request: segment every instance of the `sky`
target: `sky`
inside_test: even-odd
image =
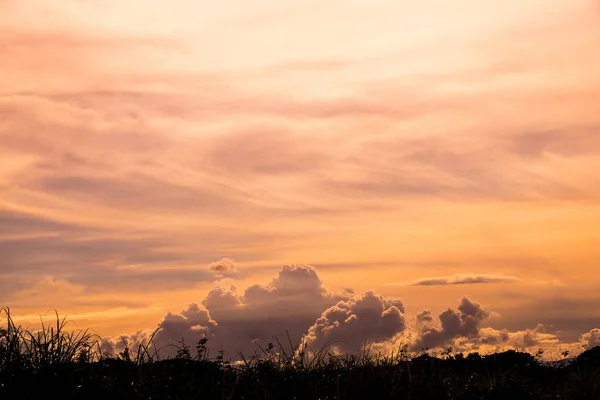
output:
[[[288,332],[317,346],[335,340],[341,350],[352,350],[366,339],[385,350],[402,341],[414,349],[450,346],[467,351],[506,347],[562,349],[600,344],[600,275],[596,274],[600,252],[600,3],[589,0],[432,0],[230,1],[0,0],[0,211],[0,307],[9,306],[16,320],[31,325],[51,309],[83,328],[92,328],[116,347],[120,334],[136,341],[161,326],[157,340],[166,345],[207,335],[209,342],[252,351],[253,341]]]

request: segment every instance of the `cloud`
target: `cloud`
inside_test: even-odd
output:
[[[341,301],[325,310],[309,329],[303,340],[311,349],[320,349],[328,345],[344,352],[354,352],[360,350],[366,341],[370,343],[379,343],[387,341],[404,331],[406,327],[404,315],[404,307],[401,301],[384,297],[372,291],[368,291],[359,295],[354,296],[347,300]]]
[[[254,353],[258,348],[255,342],[263,346],[277,338],[287,344],[287,334],[294,345],[303,341],[315,348],[326,345],[330,339],[334,341],[337,349],[343,351],[357,351],[367,339],[371,343],[384,343],[404,332],[406,328],[404,304],[399,299],[388,298],[371,291],[355,295],[348,287],[340,294],[330,293],[324,288],[315,268],[307,265],[286,265],[280,269],[277,276],[267,285],[251,285],[240,296],[234,281],[228,278],[217,281],[201,303],[195,303],[178,313],[168,313],[158,325],[159,329],[153,341],[164,355],[172,355],[181,339],[192,346],[203,337],[209,338],[208,347],[212,354],[223,348],[230,357],[236,358],[238,350],[246,355]]]
[[[429,310],[423,310],[416,315],[416,330],[411,333],[411,350],[418,351],[427,348],[434,350],[450,347],[456,352],[468,353],[477,352],[485,354],[510,350],[516,350],[528,352],[536,352],[543,349],[543,359],[554,360],[564,357],[563,352],[567,351],[573,355],[582,351],[582,345],[593,345],[600,335],[600,330],[594,329],[581,336],[580,340],[576,342],[564,338],[563,332],[552,325],[539,323],[533,328],[513,330],[488,327],[480,327],[481,322],[493,313],[476,302],[463,298],[457,310],[449,309],[439,314],[439,318],[441,327],[435,327],[432,315]]]
[[[367,194],[376,195],[379,200],[410,197],[473,200],[499,200],[503,199],[535,201],[544,198],[596,199],[599,192],[588,185],[598,180],[597,174],[586,175],[582,172],[573,179],[564,172],[565,165],[571,168],[581,168],[600,154],[599,140],[594,140],[598,134],[598,119],[594,117],[576,121],[555,121],[556,131],[535,132],[537,125],[532,123],[494,127],[490,126],[482,131],[473,131],[473,135],[466,138],[459,135],[447,136],[440,132],[424,137],[414,137],[411,131],[365,140],[361,145],[362,153],[348,158],[350,164],[356,164],[357,170],[355,174],[328,178],[322,185],[335,188],[338,192],[356,196]],[[541,100],[549,107],[555,107],[563,95],[574,100],[569,106],[573,115],[586,109],[595,100],[586,93],[562,93],[558,91]],[[464,104],[456,104],[455,111],[459,114],[485,115],[486,111],[464,97]],[[511,100],[501,95],[494,97],[492,101],[502,104]],[[526,94],[533,101],[537,101],[539,93]],[[519,113],[515,110],[506,113]],[[432,126],[431,130],[440,129]],[[563,142],[570,145],[561,146]]]
[[[512,276],[508,276],[500,274],[456,274],[451,276],[446,276],[426,278],[421,278],[404,283],[405,285],[416,286],[435,286],[450,285],[473,284],[498,283],[515,282],[520,282],[519,278]]]
[[[16,211],[0,209],[0,226],[4,227],[0,234],[0,238],[23,235],[29,236],[34,235],[46,235],[50,233],[79,230],[83,229],[75,225],[65,224],[48,219],[41,215],[35,215]]]
[[[561,340],[571,343],[578,342],[583,332],[588,332],[597,327],[600,316],[598,312],[598,306],[600,299],[597,288],[591,284],[587,286],[578,286],[576,290],[571,289],[571,286],[557,290],[551,286],[546,288],[540,287],[522,292],[514,288],[505,291],[504,297],[518,301],[518,312],[513,311],[511,306],[500,301],[495,307],[503,315],[502,319],[493,320],[493,327],[500,329],[505,328],[511,331],[520,331],[531,325],[533,317],[536,322],[540,322],[547,326],[553,326],[560,334]]]
[[[342,286],[361,281],[361,291],[389,280],[388,270],[394,238],[403,238],[406,249],[429,249],[402,252],[403,264],[424,269],[422,285],[497,282],[486,274],[465,278],[446,276],[469,266],[490,267],[476,260],[495,252],[522,259],[534,247],[536,256],[547,258],[550,272],[569,271],[564,291],[578,292],[578,282],[590,285],[598,231],[599,168],[598,52],[590,51],[599,25],[579,7],[570,4],[568,13],[514,13],[516,1],[499,12],[489,4],[440,10],[399,4],[384,13],[363,13],[362,6],[341,2],[281,14],[285,19],[261,17],[242,38],[222,22],[254,14],[255,4],[233,9],[213,3],[210,12],[193,12],[198,2],[184,0],[168,10],[158,1],[47,1],[41,13],[36,0],[0,1],[2,47],[0,82],[0,213],[1,293],[21,291],[46,276],[86,288],[87,292],[136,293],[136,302],[151,304],[157,292],[173,298],[173,291],[237,275],[209,270],[205,264],[227,255],[258,267],[292,258],[330,263]],[[323,294],[308,271],[295,271],[293,277],[307,283],[307,294],[297,293],[284,280],[243,290],[234,282],[220,281],[208,298],[196,300],[220,325],[248,332],[248,337],[267,337],[269,317],[299,335],[340,299]],[[577,315],[557,309],[562,303],[539,313],[555,313],[579,335],[592,327],[597,307],[580,308]],[[382,32],[421,20],[421,16],[439,12],[426,35],[388,35],[394,42],[378,40]],[[556,278],[513,263],[497,269],[529,281]],[[358,18],[368,39],[335,43],[354,30]],[[333,19],[342,23],[328,34],[304,29]],[[197,39],[210,24],[222,45]],[[48,302],[22,296],[13,300],[44,310]],[[469,36],[486,38],[481,57],[470,57],[481,44]],[[450,272],[440,270],[451,265],[428,264],[433,258],[458,265]],[[492,292],[523,286],[502,284],[485,287]],[[505,28],[520,25],[518,42]],[[271,2],[264,2],[264,15],[272,17]],[[83,311],[78,300],[65,305]],[[464,10],[487,17],[470,19]],[[348,271],[348,259],[360,266]]]
[[[102,337],[102,351],[114,355],[124,350],[125,343],[135,350],[141,344],[146,345],[150,344],[150,353],[153,354],[157,353],[162,357],[164,356],[171,357],[175,355],[181,339],[193,348],[199,339],[209,336],[211,330],[216,328],[217,324],[211,317],[208,311],[201,305],[192,302],[186,309],[176,313],[170,312],[166,314],[155,329],[149,329],[141,330],[133,334],[129,334],[119,335],[115,337]],[[152,343],[148,342],[153,333]]]
[[[283,73],[306,72],[311,72],[320,73],[334,71],[350,66],[351,65],[347,61],[334,59],[324,59],[306,60],[300,59],[298,60],[294,60],[269,66],[264,69],[264,72],[273,73]]]
[[[238,295],[236,287],[233,280],[229,279],[224,279],[217,282],[210,291],[202,302],[203,306],[210,310],[211,314],[220,320],[221,318],[226,319],[229,313],[233,312],[244,304],[244,298]]]
[[[223,173],[239,175],[256,178],[261,176],[294,175],[305,174],[309,171],[316,171],[327,167],[331,164],[333,155],[328,155],[316,139],[308,140],[302,135],[293,132],[284,123],[274,124],[266,124],[262,123],[213,138],[210,142],[203,145],[206,156],[202,162]],[[250,102],[249,106],[254,107],[256,102]],[[249,110],[251,114],[259,110]]]
[[[271,281],[269,285],[253,285],[248,288],[245,293],[245,298],[247,303],[252,305],[259,306],[265,305],[276,306],[281,312],[285,312],[286,303],[297,303],[301,300],[310,300],[307,306],[312,309],[311,304],[322,304],[323,298],[328,300],[332,297],[323,286],[322,282],[319,277],[316,268],[306,265],[285,265],[280,270],[278,276]]]
[[[134,288],[131,287],[131,281],[129,281],[129,289],[127,293],[101,290],[89,284],[84,284],[71,279],[59,278],[51,276],[36,277],[18,274],[14,275],[6,275],[0,274],[0,289],[4,289],[1,307],[10,306],[22,311],[32,312],[36,311],[45,312],[49,309],[56,310],[60,313],[66,313],[69,319],[81,319],[88,315],[93,319],[104,319],[99,315],[103,310],[110,316],[114,313],[114,318],[119,318],[121,313],[114,308],[154,308],[139,298],[141,294],[157,288],[150,279],[147,285],[139,285]],[[173,282],[165,282],[161,287],[171,287]],[[73,304],[88,310],[81,313]],[[151,311],[156,313],[156,308]]]
[[[448,308],[436,317],[428,309],[417,312],[413,327],[407,323],[404,304],[401,300],[381,295],[371,290],[357,294],[350,288],[344,288],[341,294],[335,294],[325,289],[315,267],[305,265],[284,265],[267,285],[249,285],[241,295],[234,280],[229,278],[218,280],[200,303],[193,303],[178,313],[168,312],[157,325],[159,329],[154,338],[154,344],[163,356],[174,356],[181,339],[192,348],[202,338],[207,338],[209,354],[213,356],[220,350],[224,350],[228,358],[236,359],[239,352],[247,356],[259,351],[257,344],[264,347],[276,337],[286,346],[288,333],[293,346],[304,342],[310,349],[317,350],[330,345],[333,351],[352,353],[361,349],[365,343],[376,351],[385,353],[397,349],[397,342],[408,343],[410,351],[419,351],[425,348],[435,350],[451,346],[455,352],[478,352],[485,353],[513,349],[530,350],[543,349],[548,357],[557,357],[565,348],[573,354],[581,350],[581,345],[594,346],[600,343],[600,329],[594,329],[582,335],[578,343],[562,342],[555,327],[539,323],[534,329],[509,330],[481,326],[482,322],[491,316],[492,312],[477,302],[464,296],[456,309]],[[119,352],[123,347],[120,337],[105,339],[104,349]],[[134,346],[148,339],[149,329],[125,337]]]
[[[567,350],[571,353],[578,353],[581,349],[581,344],[561,341],[555,328],[549,325],[538,323],[535,328],[511,331],[507,329],[497,329],[490,327],[480,327],[481,322],[492,314],[489,310],[483,308],[480,304],[465,297],[461,301],[457,310],[449,309],[439,314],[440,327],[434,326],[434,318],[429,310],[423,310],[416,315],[416,330],[410,335],[411,339],[410,350],[419,351],[425,348],[432,350],[438,350],[451,346],[454,352],[470,353],[477,352],[484,354],[509,350],[531,351],[544,350],[544,358],[551,359],[559,357],[563,351]],[[586,341],[582,336],[581,342]]]
[[[115,337],[102,337],[100,344],[100,350],[103,354],[107,354],[111,356],[116,356],[123,352],[126,346],[135,353],[129,355],[133,358],[137,355],[135,352],[139,349],[139,345],[143,345],[145,346],[150,344],[150,355],[154,354],[150,341],[153,332],[147,329],[145,330],[140,330],[132,334],[126,334]]]
[[[438,315],[442,327],[437,327],[433,326],[433,318],[430,311],[424,310],[417,315],[417,322],[418,336],[411,346],[412,349],[418,351],[425,348],[434,348],[446,345],[456,338],[464,336],[469,337],[474,337],[478,335],[480,322],[489,316],[490,312],[482,307],[479,303],[470,300],[466,297],[463,297],[457,309],[448,309]]]
[[[454,341],[454,345],[458,351],[470,351],[473,349],[480,349],[488,348],[492,349],[503,348],[509,348],[530,349],[536,347],[550,346],[555,347],[561,342],[556,334],[547,331],[549,327],[543,324],[537,324],[535,328],[511,332],[505,329],[499,330],[491,328],[481,328],[476,337],[466,337],[460,338]]]
[[[582,335],[580,340],[588,349],[593,347],[600,346],[600,328],[595,328]]]
[[[302,336],[324,310],[341,300],[348,295],[329,293],[324,287],[314,267],[305,265],[285,265],[279,271],[276,277],[266,285],[253,285],[247,288],[242,295],[238,294],[235,282],[231,279],[218,280],[200,304],[192,304],[185,310],[177,314],[169,313],[159,325],[163,329],[157,333],[155,340],[157,347],[168,349],[170,345],[176,345],[182,337],[188,344],[194,344],[205,335],[209,340],[208,346],[213,353],[222,348],[232,357],[236,357],[236,351],[249,355],[258,349],[254,342],[265,344],[272,341],[274,336],[287,343],[288,333],[293,343],[299,343]]]
[[[430,311],[428,310],[423,310],[416,314],[416,316],[417,326],[422,325],[427,325],[433,323],[433,316],[432,316]]]
[[[559,286],[563,287],[568,286],[559,279],[553,279],[550,281],[543,280],[539,281],[536,281],[535,284],[538,285],[542,285]]]
[[[221,260],[214,262],[210,263],[208,268],[215,277],[220,278],[228,277],[237,274],[237,269],[236,265],[235,260],[228,258],[222,258]]]
[[[46,177],[40,180],[36,189],[50,195],[67,196],[71,199],[86,201],[94,198],[106,206],[118,206],[122,208],[134,208],[142,204],[146,210],[167,210],[175,208],[201,211],[211,208],[217,211],[226,211],[241,206],[240,202],[233,201],[221,195],[216,195],[210,191],[167,182],[144,174],[135,173],[118,177],[109,176],[103,177],[79,176]]]
[[[86,292],[84,285],[75,284],[63,279],[59,279],[49,276],[39,278],[34,282],[19,282],[22,290],[4,292],[6,297],[1,301],[6,301],[11,303],[0,305],[1,306],[30,307],[37,304],[49,304],[56,309],[66,306],[74,299],[85,299]]]
[[[158,349],[162,349],[166,346],[175,345],[182,339],[187,339],[188,344],[194,345],[199,339],[206,336],[210,330],[216,328],[218,324],[211,317],[207,309],[200,305],[193,303],[179,313],[168,313],[158,325],[160,329],[155,337],[155,344]],[[170,353],[174,352],[171,349]]]
[[[171,243],[171,238],[148,237],[133,231],[122,237],[114,237],[109,233],[103,231],[72,228],[59,235],[54,234],[50,229],[43,234],[36,235],[32,229],[29,235],[10,239],[0,240],[0,252],[3,256],[3,272],[7,274],[16,274],[24,280],[35,280],[41,275],[47,275],[62,279],[68,278],[72,283],[84,285],[90,291],[125,289],[131,290],[132,286],[141,288],[146,291],[178,287],[190,287],[201,281],[210,281],[214,279],[213,274],[203,269],[186,267],[197,262],[197,256],[164,248]],[[142,281],[144,285],[137,285]],[[28,302],[33,300],[25,298]]]
[[[567,157],[571,157],[596,153],[600,152],[600,146],[597,144],[600,139],[600,126],[595,125],[577,127],[569,130],[544,130],[520,133],[505,139],[506,145],[511,152],[522,157],[529,157],[538,158],[548,154],[553,154]]]

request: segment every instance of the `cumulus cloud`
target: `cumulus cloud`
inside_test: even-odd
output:
[[[600,328],[595,328],[581,336],[581,341],[583,345],[587,348],[592,348],[598,346],[600,346]]]
[[[222,258],[221,260],[214,262],[210,263],[208,269],[212,272],[214,276],[218,278],[222,278],[235,275],[237,273],[237,269],[236,264],[234,260],[229,258]]]
[[[330,302],[332,297],[323,286],[315,268],[311,266],[297,266],[285,265],[279,272],[278,276],[271,281],[271,283],[265,286],[261,285],[252,285],[246,291],[244,296],[247,304],[253,306],[268,306],[272,311],[283,312],[288,312],[287,305],[300,305],[303,301],[305,307],[312,310],[316,306],[321,306],[324,302]]]
[[[467,297],[463,297],[457,309],[448,309],[438,315],[441,327],[433,326],[433,318],[430,311],[424,310],[417,315],[417,320],[418,336],[411,346],[413,350],[419,350],[425,348],[434,348],[448,344],[453,339],[464,336],[467,337],[474,337],[478,335],[480,322],[489,316],[490,312],[482,307],[479,303],[469,300]]]
[[[223,280],[216,282],[211,291],[210,291],[202,302],[203,306],[210,310],[211,314],[215,316],[219,319],[222,319],[219,317],[227,318],[227,315],[243,305],[244,299],[237,294],[237,287],[232,279],[223,279]]]
[[[155,336],[155,346],[166,353],[173,353],[167,346],[177,345],[182,338],[189,344],[193,344],[203,337],[209,334],[211,330],[217,327],[217,322],[212,319],[207,309],[203,306],[193,303],[184,310],[177,314],[169,312],[159,324],[160,329]]]
[[[470,300],[464,297],[457,310],[449,309],[439,314],[441,327],[434,327],[434,318],[429,310],[423,310],[416,315],[416,331],[412,335],[411,350],[418,351],[425,348],[436,349],[451,347],[454,352],[470,353],[475,352],[486,354],[516,349],[520,351],[532,352],[540,349],[544,351],[543,356],[548,359],[559,359],[565,350],[572,354],[579,352],[581,348],[581,343],[562,342],[552,326],[539,323],[534,328],[514,331],[489,327],[480,327],[480,322],[489,317],[492,313],[476,302]],[[585,343],[588,339],[593,337],[593,333],[582,335],[581,342]]]
[[[152,335],[152,331],[145,329],[147,330],[140,330],[132,334],[127,334],[116,337],[105,337],[101,339],[100,351],[104,354],[116,356],[123,352],[127,346],[127,348],[136,352],[140,345],[146,345],[150,344],[150,340]],[[130,354],[131,357],[135,357],[136,354]]]
[[[317,350],[329,346],[336,352],[354,352],[361,349],[365,342],[376,351],[387,352],[396,348],[398,342],[409,343],[409,350],[437,349],[451,345],[456,352],[490,352],[514,348],[528,350],[538,348],[553,350],[556,355],[559,347],[577,350],[583,344],[590,347],[600,344],[600,329],[594,329],[583,335],[578,343],[563,343],[548,325],[539,324],[533,329],[514,331],[479,326],[493,313],[475,301],[464,296],[455,309],[449,308],[435,316],[429,309],[417,312],[414,326],[408,326],[403,301],[370,291],[356,293],[350,288],[343,288],[340,294],[333,293],[325,288],[315,268],[307,265],[285,265],[269,283],[251,285],[240,294],[235,281],[230,278],[219,279],[200,302],[191,304],[178,313],[170,312],[160,321],[153,343],[163,356],[174,356],[178,345],[182,340],[193,349],[199,339],[208,338],[209,355],[213,356],[222,349],[228,358],[236,359],[239,352],[247,356],[259,350],[257,344],[264,347],[276,337],[287,346],[289,336],[293,345],[304,343],[311,349]],[[115,354],[123,350],[124,343],[135,346],[149,339],[149,331],[139,331],[134,334],[104,339],[103,350]]]
[[[561,343],[556,334],[549,332],[549,327],[543,324],[537,324],[535,328],[512,332],[505,329],[500,330],[492,328],[481,328],[478,332],[476,336],[457,338],[453,343],[453,348],[457,351],[466,351],[464,352],[478,351],[482,352],[509,349],[514,349],[529,350],[533,348],[544,348],[555,347]]]
[[[520,279],[516,277],[499,274],[454,274],[456,275],[416,279],[405,283],[405,285],[416,286],[434,286],[449,285],[474,284],[516,282],[520,281]]]
[[[213,353],[223,348],[229,356],[236,357],[237,351],[247,354],[251,354],[258,349],[256,342],[262,345],[272,341],[274,336],[286,342],[288,333],[293,343],[299,343],[303,335],[325,309],[348,297],[348,293],[337,294],[331,293],[324,288],[315,268],[307,265],[286,265],[281,268],[275,278],[266,285],[251,285],[240,295],[234,281],[228,278],[217,281],[200,304],[192,304],[185,310],[177,314],[169,313],[159,324],[160,329],[155,338],[156,346],[164,349],[164,354],[173,354],[175,345],[182,339],[191,346],[204,336],[209,339],[208,347]]]
[[[400,300],[387,298],[372,291],[368,291],[340,302],[324,311],[310,328],[304,338],[305,343],[312,348],[318,349],[330,345],[338,350],[351,352],[359,350],[366,340],[370,343],[379,343],[387,341],[405,330],[404,305]]]

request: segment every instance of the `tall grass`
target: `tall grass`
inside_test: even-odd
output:
[[[145,342],[136,343],[136,347],[132,347],[132,345],[123,339],[123,351],[118,354],[116,358],[124,361],[131,362],[139,366],[146,363],[151,363],[160,360],[159,349],[155,346],[154,339],[155,335],[158,333],[159,329],[156,329]],[[103,354],[104,358],[113,358],[114,354]]]
[[[30,331],[16,325],[8,308],[0,309],[0,398],[38,398],[50,385],[63,391],[63,398],[91,399],[98,398],[185,398],[258,400],[286,398],[309,399],[360,399],[369,398],[394,399],[402,398],[419,399],[447,398],[452,399],[495,399],[502,398],[525,399],[600,399],[600,347],[588,350],[573,363],[557,368],[545,367],[534,355],[515,351],[487,355],[454,353],[450,348],[440,353],[410,353],[407,344],[401,344],[391,353],[379,353],[365,343],[360,352],[340,354],[336,349],[337,343],[331,342],[315,350],[306,343],[294,345],[289,335],[283,343],[276,337],[264,347],[257,343],[255,353],[248,357],[238,351],[236,362],[228,361],[220,350],[214,358],[210,358],[206,338],[201,338],[195,347],[195,355],[183,339],[176,346],[175,359],[160,360],[154,341],[156,330],[144,343],[132,344],[123,340],[123,350],[116,355],[101,353],[101,338],[87,330],[69,330],[65,319],[60,319],[56,313],[55,322],[49,325],[42,320],[40,329]]]
[[[15,324],[10,312],[10,307],[0,309],[0,322],[3,314],[7,326],[0,328],[0,371],[9,368],[33,369],[55,364],[75,362],[92,362],[101,359],[100,338],[88,330],[76,330],[68,331],[66,317],[61,320],[55,310],[56,319],[54,324],[46,324],[41,317],[41,329],[29,331]]]

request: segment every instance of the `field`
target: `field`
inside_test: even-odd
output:
[[[41,330],[32,332],[15,325],[8,309],[4,310],[6,326],[0,326],[0,399],[25,399],[48,397],[67,399],[294,399],[574,399],[600,399],[600,347],[589,349],[569,362],[553,365],[541,363],[533,354],[512,351],[482,356],[478,354],[455,354],[449,350],[441,354],[409,354],[405,347],[390,355],[371,354],[367,349],[358,354],[336,356],[325,349],[313,351],[283,344],[277,340],[248,357],[236,355],[237,362],[230,362],[224,354],[208,355],[206,340],[201,340],[191,348],[182,343],[175,358],[160,360],[150,346],[127,347],[120,354],[108,355],[100,353],[98,338],[87,331],[67,331],[65,321],[57,317],[55,324],[43,326]]]

